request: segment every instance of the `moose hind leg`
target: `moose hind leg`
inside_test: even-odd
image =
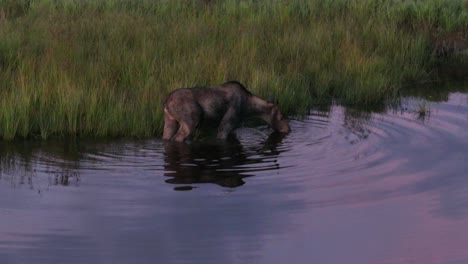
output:
[[[178,117],[178,119],[180,126],[178,131],[174,137],[173,140],[178,142],[182,142],[190,136],[196,129],[200,123],[202,114],[202,110],[200,106],[196,104],[191,104],[180,110],[183,110]]]
[[[165,109],[164,118],[164,123],[163,140],[171,140],[172,137],[176,134],[178,127],[178,123]]]
[[[217,137],[219,139],[226,139],[231,132],[238,126],[239,119],[239,115],[238,111],[235,110],[237,109],[230,107],[222,119],[218,128],[218,132]]]
[[[175,136],[174,136],[173,140],[177,142],[182,142],[190,136],[196,128],[196,125],[192,122],[184,123],[186,122],[181,122],[179,129]]]

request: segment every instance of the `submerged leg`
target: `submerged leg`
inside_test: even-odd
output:
[[[202,109],[199,105],[194,103],[184,105],[178,109],[177,121],[178,121],[180,125],[179,129],[176,134],[173,138],[173,140],[178,142],[182,142],[190,136],[193,135],[192,134],[198,126],[201,120],[202,113]]]
[[[195,122],[190,122],[186,123],[185,122],[181,123],[178,131],[174,137],[173,140],[177,142],[182,142],[190,136],[196,128],[196,124],[193,123]]]
[[[165,108],[164,119],[164,123],[163,140],[171,140],[172,137],[176,134],[178,127],[178,122],[168,113],[166,109]]]
[[[220,139],[226,139],[231,132],[238,126],[239,118],[239,114],[237,110],[231,106],[225,114],[220,123],[218,130],[217,138]]]
[[[181,124],[178,131],[175,136],[174,135],[173,141],[179,142],[183,142],[190,134],[191,133],[189,127],[185,124]]]

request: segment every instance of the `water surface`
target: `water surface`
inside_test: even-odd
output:
[[[468,262],[468,93],[453,92],[421,98],[404,97],[400,106],[379,113],[359,111],[334,105],[324,110],[312,110],[305,118],[291,121],[292,133],[286,136],[274,134],[267,127],[243,128],[237,131],[237,138],[223,143],[208,139],[186,144],[163,142],[159,140],[66,141],[0,143],[0,263],[346,263],[350,264],[419,263],[461,264]],[[428,111],[423,115],[416,113],[422,103]]]

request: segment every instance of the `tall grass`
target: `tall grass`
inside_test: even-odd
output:
[[[226,0],[222,1],[206,0],[0,0],[0,139],[8,140],[18,137],[37,137],[45,139],[51,136],[76,135],[92,137],[123,136],[145,137],[160,134],[162,127],[162,103],[166,94],[175,88],[217,84],[229,80],[239,80],[260,96],[277,98],[286,113],[300,113],[318,100],[336,97],[348,103],[371,104],[396,95],[404,83],[429,79],[433,63],[430,45],[431,34],[468,28],[468,1],[416,0],[389,1],[379,0]]]

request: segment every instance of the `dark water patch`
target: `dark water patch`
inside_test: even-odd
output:
[[[333,105],[328,111],[313,110],[305,117],[291,120],[292,133],[288,135],[272,134],[268,127],[242,128],[237,131],[237,137],[225,142],[208,139],[185,144],[153,140],[30,142],[0,143],[0,263],[221,263],[380,263],[463,263],[467,261],[468,185],[466,156],[468,152],[468,95],[460,90],[453,90],[432,99],[409,96],[401,99],[398,107],[371,112]],[[417,111],[424,100],[431,113],[420,119]]]
[[[189,186],[178,186],[173,188],[175,189],[173,190],[178,191],[189,191],[197,187]]]

